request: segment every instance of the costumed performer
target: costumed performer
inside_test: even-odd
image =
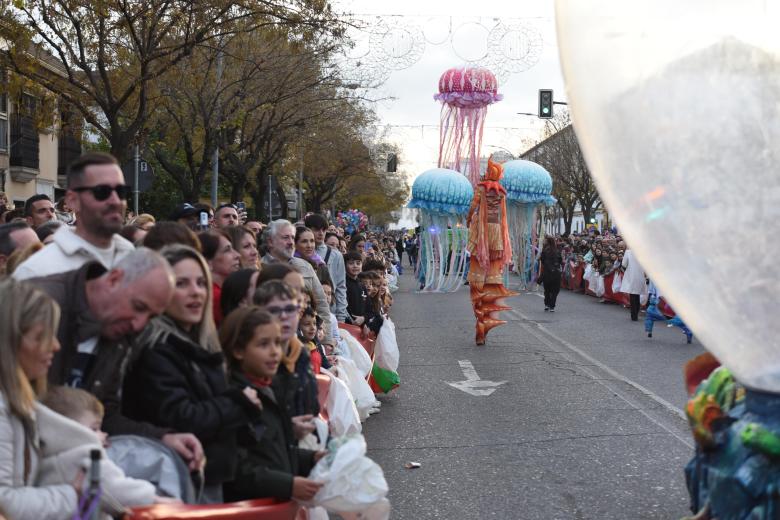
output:
[[[474,197],[467,218],[469,225],[469,235],[470,269],[467,277],[470,287],[470,293],[476,321],[476,345],[485,345],[487,334],[492,328],[507,323],[496,318],[496,313],[512,308],[503,304],[503,298],[519,294],[503,286],[504,267],[512,262],[512,251],[507,220],[506,190],[499,182],[503,174],[503,166],[489,159],[487,169],[483,179],[475,188]]]

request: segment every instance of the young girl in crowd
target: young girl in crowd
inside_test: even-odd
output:
[[[232,388],[228,386],[223,357],[215,330],[211,309],[211,280],[209,270],[202,256],[187,246],[175,245],[164,248],[161,252],[173,269],[175,276],[175,288],[173,297],[164,314],[152,320],[139,340],[141,352],[139,359],[126,381],[123,398],[123,408],[128,416],[178,431],[193,432],[202,443],[207,462],[205,469],[205,482],[201,503],[222,503],[222,483],[233,479],[236,464],[235,451],[237,428],[260,416],[261,404],[254,388]]]
[[[260,285],[254,295],[254,303],[276,317],[279,321],[281,329],[282,361],[274,382],[275,391],[281,395],[292,397],[284,400],[289,414],[293,419],[297,439],[301,439],[314,430],[313,417],[319,414],[316,379],[311,368],[310,356],[297,337],[297,333],[300,314],[300,299],[298,293],[285,283],[278,280],[270,280]]]
[[[382,302],[380,296],[380,290],[383,278],[381,275],[374,271],[367,271],[360,274],[360,279],[366,294],[364,312],[365,323],[364,327],[375,335],[378,335],[383,323],[384,319],[382,315]]]
[[[0,509],[12,520],[37,520],[49,518],[71,518],[77,510],[77,500],[81,490],[81,482],[77,479],[71,483],[45,486],[36,486],[40,475],[40,444],[37,425],[36,396],[44,394],[48,369],[54,354],[60,348],[54,333],[58,328],[59,310],[56,304],[42,292],[12,279],[0,281],[0,355]]]
[[[291,419],[286,403],[294,398],[290,395],[281,395],[272,388],[272,384],[283,361],[284,355],[281,328],[278,321],[269,313],[255,306],[240,308],[227,317],[220,331],[220,340],[228,361],[232,384],[240,389],[248,386],[255,389],[263,405],[263,413],[250,427],[242,428],[239,433],[238,454],[239,462],[235,479],[225,485],[225,500],[236,501],[256,498],[273,497],[283,500],[310,500],[322,485],[306,478],[314,464],[324,453],[297,448]],[[284,308],[287,304],[277,297],[270,300],[272,306],[282,303]],[[293,388],[286,387],[287,393]]]
[[[322,321],[311,307],[305,307],[299,323],[299,337],[310,357],[312,370],[316,374],[320,374],[321,368],[330,369],[331,365],[327,358],[326,353],[317,337]]]

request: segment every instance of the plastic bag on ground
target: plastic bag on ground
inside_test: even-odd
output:
[[[337,374],[340,379],[345,382],[351,391],[358,414],[361,421],[365,421],[369,415],[369,410],[373,407],[375,400],[374,392],[366,381],[365,376],[361,374],[352,360],[339,357],[337,365]]]
[[[382,511],[381,503],[386,502],[388,487],[381,467],[366,456],[366,443],[362,435],[357,434],[333,439],[328,446],[329,453],[318,462],[309,474],[309,478],[324,484],[317,493],[309,505],[320,506],[333,513],[370,513],[377,510],[376,516],[369,517],[361,514],[360,518],[369,518],[373,520],[383,520],[389,517],[389,511]]]
[[[371,370],[373,363],[368,353],[352,334],[345,330],[340,330],[340,333],[345,342],[350,353],[350,359],[352,359],[358,369],[363,375],[363,377],[367,377]]]
[[[396,372],[399,364],[400,356],[396,335],[394,323],[389,318],[385,318],[376,340],[374,349],[375,355],[375,364],[384,369]]]
[[[323,369],[322,373],[331,376],[331,382],[326,405],[329,426],[331,435],[338,437],[345,435],[360,433],[362,428],[359,414],[354,402],[354,398],[346,383],[337,377],[329,370]]]

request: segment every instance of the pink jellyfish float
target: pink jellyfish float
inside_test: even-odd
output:
[[[434,95],[434,99],[442,102],[440,132],[440,141],[438,167],[457,170],[467,176],[473,187],[480,181],[480,156],[484,124],[488,105],[501,100],[503,95],[498,94],[498,83],[494,74],[485,68],[468,66],[457,68],[452,68],[443,73],[439,81],[439,93]]]

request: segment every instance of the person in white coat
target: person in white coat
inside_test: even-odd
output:
[[[44,486],[37,485],[40,475],[40,458],[41,446],[37,424],[36,394],[40,395],[45,389],[47,371],[59,344],[53,332],[57,330],[59,319],[59,309],[56,303],[41,291],[10,279],[0,281],[0,510],[9,518],[16,520],[63,520],[72,518],[77,509],[77,503],[81,485],[78,478],[75,482]]]
[[[629,295],[631,318],[632,321],[638,321],[638,317],[640,308],[640,295],[647,291],[646,280],[645,273],[633,254],[633,250],[627,249],[623,257],[622,266],[625,270],[621,284],[620,291]]]

